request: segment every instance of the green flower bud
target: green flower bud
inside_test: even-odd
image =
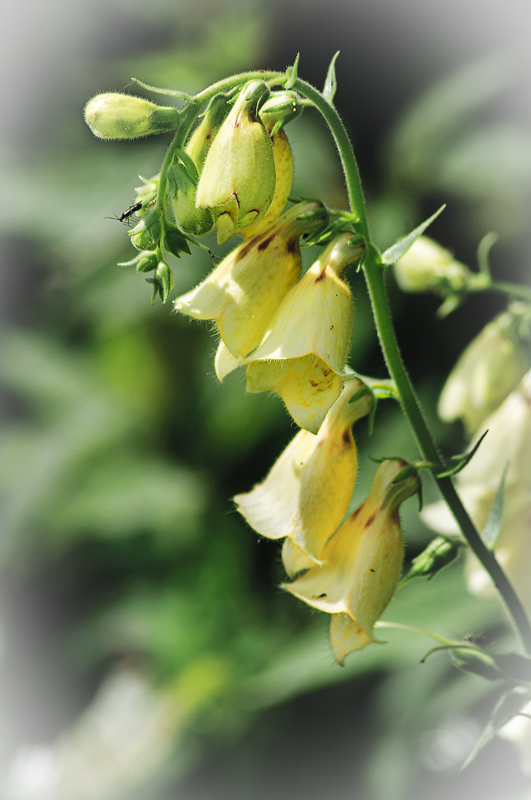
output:
[[[457,557],[459,550],[459,543],[443,537],[436,537],[425,549],[425,550],[412,560],[412,565],[404,581],[417,577],[426,577],[430,578],[450,563]]]
[[[454,666],[462,671],[472,673],[493,681],[500,680],[503,676],[496,664],[494,658],[484,651],[478,648],[456,647],[451,649],[451,659]]]
[[[444,297],[464,291],[474,277],[465,265],[455,260],[450,252],[429,238],[421,235],[406,253],[395,264],[395,274],[398,284],[403,291],[416,293],[431,292]]]
[[[302,113],[304,106],[300,104],[300,99],[296,93],[292,91],[283,91],[273,93],[260,109],[259,115],[269,135],[272,136],[281,128],[296,118]]]
[[[254,223],[264,215],[270,204],[275,190],[276,176],[272,142],[257,112],[270,91],[264,82],[253,81],[244,88],[216,136],[206,158],[197,188],[196,203],[197,208],[210,208],[215,219],[220,243]]]
[[[178,126],[179,118],[179,112],[174,107],[158,106],[140,97],[117,93],[104,93],[92,98],[85,107],[84,113],[85,121],[97,137],[107,139],[133,139],[144,136],[163,133],[173,130]]]
[[[205,160],[216,135],[229,109],[226,96],[222,94],[215,96],[209,105],[202,120],[193,133],[185,148],[185,152],[189,155],[195,166],[197,173],[201,173]],[[214,218],[209,208],[196,208],[197,177],[195,175],[187,188],[177,185],[172,202],[173,211],[176,219],[182,230],[196,236],[203,236],[210,232],[214,225]]]
[[[156,269],[158,265],[158,257],[156,251],[144,251],[141,255],[137,262],[136,271],[138,273],[143,273],[152,271]]]
[[[163,303],[166,303],[170,293],[174,286],[172,270],[165,262],[159,262],[153,279],[147,279],[154,284],[152,302],[154,302],[155,297],[159,294]]]
[[[132,244],[139,250],[154,250],[159,244],[160,240],[161,228],[159,212],[153,210],[144,217],[128,234],[131,239]]]

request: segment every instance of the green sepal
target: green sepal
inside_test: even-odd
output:
[[[531,700],[531,692],[526,688],[518,686],[502,695],[495,707],[490,719],[482,733],[466,759],[460,770],[464,770],[475,758],[482,749],[487,744],[497,735],[501,728],[520,712],[523,707]]]
[[[429,226],[442,212],[445,208],[447,204],[444,204],[430,217],[406,236],[399,240],[382,254],[382,263],[385,265],[391,265],[395,263],[408,251],[413,244],[424,232]]]
[[[481,533],[481,537],[485,545],[491,550],[495,547],[503,526],[504,504],[504,489],[506,476],[509,464],[507,463],[503,471],[500,482],[493,503],[486,525]]]
[[[287,67],[285,72],[286,76],[285,89],[291,89],[294,85],[298,77],[298,67],[300,56],[298,52],[293,65]]]
[[[340,52],[338,50],[333,57],[328,68],[327,74],[322,94],[325,99],[333,106],[333,101],[337,88],[337,82],[335,68],[335,63]]]
[[[489,431],[487,429],[470,452],[451,457],[450,461],[456,462],[455,466],[446,471],[439,473],[436,477],[440,479],[453,476],[459,473],[471,460],[477,451],[483,440]]]
[[[164,230],[164,247],[167,252],[179,258],[184,253],[190,255],[191,253],[188,238],[176,226],[169,223],[166,223]]]

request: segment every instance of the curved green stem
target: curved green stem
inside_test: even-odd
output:
[[[503,293],[526,301],[531,302],[531,287],[526,286],[509,282],[503,282],[493,281],[485,286],[484,289],[478,289],[478,291],[494,291]]]
[[[411,428],[423,458],[434,465],[434,479],[453,514],[469,545],[490,576],[504,602],[510,617],[526,651],[531,654],[531,625],[522,604],[510,582],[491,551],[487,548],[461,501],[450,478],[437,478],[436,474],[444,471],[446,466],[424,417],[422,409],[406,371],[398,348],[385,287],[385,273],[382,268],[378,252],[371,244],[358,168],[350,141],[341,120],[334,107],[313,87],[298,78],[294,87],[311,99],[330,127],[340,154],[353,212],[360,219],[356,230],[363,234],[368,244],[364,267],[365,275],[370,295],[379,339],[388,368],[397,388],[402,409]]]

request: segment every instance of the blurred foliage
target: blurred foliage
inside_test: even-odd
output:
[[[188,4],[127,3],[130,18],[164,32],[164,45],[149,46],[139,56],[89,63],[60,114],[54,140],[28,154],[6,153],[4,176],[11,189],[0,225],[18,248],[22,241],[35,255],[11,288],[25,300],[1,334],[0,377],[9,414],[0,438],[1,527],[0,568],[3,574],[3,727],[4,796],[24,800],[100,800],[177,797],[189,771],[217,752],[233,762],[212,797],[274,797],[234,776],[244,760],[255,763],[263,743],[253,734],[275,706],[339,683],[353,709],[341,713],[356,718],[356,697],[347,690],[377,676],[363,720],[371,720],[368,752],[363,729],[350,730],[342,773],[352,796],[388,800],[425,796],[422,780],[434,781],[459,767],[479,732],[475,712],[486,717],[494,698],[490,684],[453,670],[445,653],[418,664],[429,644],[416,634],[389,630],[387,646],[372,646],[350,657],[344,670],[333,664],[323,619],[276,590],[282,574],[277,548],[257,538],[233,512],[229,497],[261,479],[293,431],[277,397],[246,394],[238,373],[218,385],[211,362],[215,343],[208,330],[150,304],[150,289],[138,274],[115,265],[131,257],[125,230],[110,218],[129,206],[138,174],[153,175],[164,151],[160,140],[108,146],[92,138],[79,113],[89,91],[120,88],[133,74],[147,82],[193,92],[229,73],[264,65],[270,31],[266,6],[208,3],[207,22]],[[422,205],[434,195],[463,200],[473,242],[493,225],[505,238],[521,231],[531,184],[531,135],[520,127],[480,119],[476,114],[510,82],[510,70],[494,58],[459,70],[422,95],[388,134],[379,195],[371,191],[371,218],[383,246],[421,220]],[[384,616],[454,637],[487,630],[494,636],[507,636],[497,603],[467,595],[460,560],[430,582],[411,583],[399,592]],[[289,129],[296,162],[295,195],[317,195],[337,206],[345,198],[335,153],[318,122],[308,112]],[[415,447],[396,407],[381,407],[373,437],[359,425],[360,475],[351,507],[365,496],[375,468],[367,455],[415,457]],[[357,318],[352,364],[365,374],[384,374],[361,276],[353,277]],[[207,253],[197,252],[175,264],[176,294],[191,288],[211,267]],[[415,556],[432,536],[418,520],[416,501],[408,501],[403,512],[409,559]],[[423,300],[404,300],[390,287],[400,329],[416,302],[416,326],[427,322],[436,341],[437,329]],[[432,417],[444,365],[431,362],[417,388]],[[344,733],[338,728],[324,744],[316,732],[315,757],[325,762]],[[434,431],[446,447],[458,447],[463,437],[432,418]],[[304,772],[312,752],[294,755],[294,769]],[[282,742],[282,715],[272,737]]]

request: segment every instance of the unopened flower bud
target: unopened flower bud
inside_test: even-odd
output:
[[[85,107],[84,115],[86,122],[97,137],[108,139],[133,139],[144,136],[164,133],[176,129],[179,122],[179,112],[174,107],[159,106],[142,98],[130,95],[117,93],[104,93],[92,98]]]
[[[462,419],[469,434],[473,434],[490,414],[496,409],[515,388],[531,365],[531,350],[529,340],[525,341],[519,336],[524,311],[516,303],[509,310],[502,313],[486,326],[463,352],[447,380],[440,397],[438,409],[441,418],[449,422],[458,418]]]
[[[413,472],[406,473],[402,480],[397,480],[406,462],[394,461],[383,461],[377,470],[370,493],[364,503],[345,521],[320,552],[322,564],[313,566],[293,582],[283,584],[283,588],[310,605],[332,615],[330,632],[332,648],[337,662],[342,665],[347,654],[377,640],[373,635],[374,625],[388,604],[396,589],[400,577],[403,555],[403,543],[398,510],[400,504],[419,489],[418,476]]]
[[[300,277],[301,265],[299,238],[302,233],[315,229],[326,211],[319,203],[302,203],[293,207],[278,219],[267,229],[235,248],[201,284],[175,301],[175,309],[197,319],[212,319],[216,321],[223,340],[230,353],[235,357],[245,357],[260,343],[281,301]]]
[[[246,494],[237,495],[234,499],[238,510],[257,533],[272,539],[287,537],[315,562],[320,561],[323,548],[342,520],[350,501],[357,473],[357,455],[351,427],[355,421],[369,413],[373,401],[370,392],[360,381],[352,380],[345,388],[339,398],[329,411],[317,435],[304,430],[299,432],[277,460],[266,479]]]
[[[263,217],[257,222],[239,232],[246,240],[265,230],[282,212],[290,195],[293,177],[293,161],[291,149],[288,139],[282,128],[272,138],[273,151],[276,177],[275,191],[270,205]]]
[[[139,273],[149,272],[155,270],[158,265],[158,256],[156,251],[144,251],[136,263],[136,272]]]
[[[302,113],[304,107],[301,103],[299,97],[294,91],[285,91],[273,92],[260,109],[259,115],[269,135],[271,136]]]
[[[201,121],[192,134],[185,148],[185,152],[190,156],[200,176],[205,160],[224,118],[228,113],[227,96],[220,94],[215,96],[209,105]],[[187,189],[178,188],[172,200],[173,210],[179,226],[186,232],[196,236],[206,235],[214,226],[214,218],[209,208],[196,208],[196,201],[197,179],[195,183],[191,182]]]
[[[161,232],[161,226],[159,212],[152,210],[129,232],[129,236],[133,245],[139,250],[154,250],[159,245]]]
[[[216,220],[219,242],[223,242],[233,234],[256,222],[265,214],[273,198],[276,178],[272,142],[258,114],[259,109],[270,92],[264,82],[253,81],[244,88],[216,136],[206,158],[197,188],[196,203],[197,208],[209,208]]]
[[[425,550],[412,560],[411,568],[404,580],[408,580],[418,577],[426,577],[430,578],[446,566],[455,560],[460,550],[459,543],[443,537],[437,537],[430,542]]]
[[[275,391],[283,398],[289,412],[300,427],[316,433],[331,406],[340,395],[344,382],[344,374],[350,347],[353,312],[353,304],[350,289],[343,277],[346,267],[359,259],[363,251],[363,242],[353,234],[346,233],[335,238],[299,282],[287,294],[271,322],[263,341],[249,359],[247,370],[247,388],[248,392]]]
[[[405,254],[396,263],[394,268],[397,281],[402,290],[408,292],[433,292],[445,297],[451,294],[457,294],[465,289],[473,276],[466,266],[455,260],[451,253],[428,237],[420,236]]]

